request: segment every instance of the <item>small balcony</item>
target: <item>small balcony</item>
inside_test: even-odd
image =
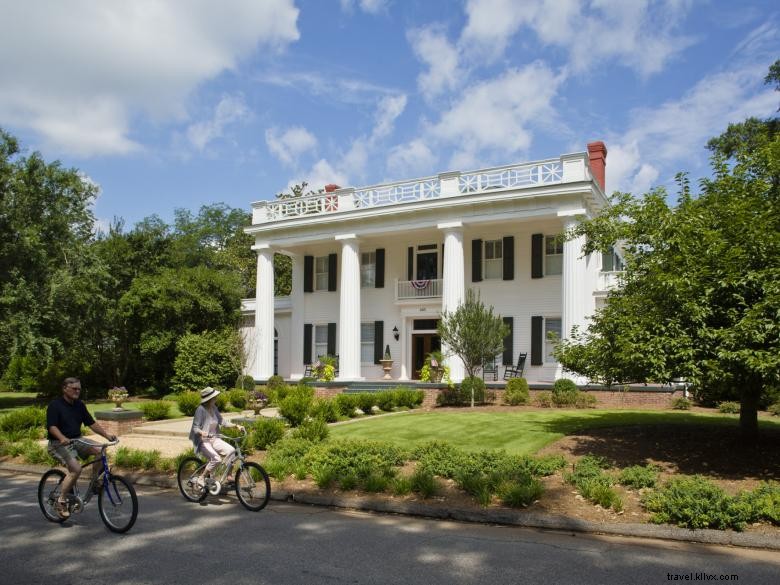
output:
[[[598,273],[598,278],[596,288],[594,295],[598,297],[605,297],[609,291],[619,287],[619,278],[623,271],[602,271]]]
[[[396,301],[407,300],[434,299],[442,297],[443,279],[427,279],[423,280],[412,280],[396,281]]]

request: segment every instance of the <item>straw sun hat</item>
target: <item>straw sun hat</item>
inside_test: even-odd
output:
[[[207,387],[200,391],[201,399],[200,403],[203,404],[214,398],[220,394],[221,392],[211,387]]]

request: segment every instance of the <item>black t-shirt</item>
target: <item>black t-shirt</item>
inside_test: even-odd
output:
[[[50,440],[58,440],[48,430],[52,426],[56,426],[69,439],[81,437],[81,425],[84,424],[88,426],[95,424],[95,420],[89,412],[84,402],[80,400],[75,400],[73,404],[68,403],[63,397],[59,397],[51,402],[47,408],[47,435]]]

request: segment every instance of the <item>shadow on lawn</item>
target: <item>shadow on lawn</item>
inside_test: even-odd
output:
[[[621,425],[609,412],[601,416],[595,413],[597,420],[588,429],[572,430],[570,420],[560,424],[553,421],[545,424],[548,430],[568,434],[561,441],[546,448],[541,452],[557,450],[578,457],[590,454],[603,456],[619,467],[655,463],[681,474],[701,474],[727,479],[780,480],[780,427],[776,425],[761,425],[757,442],[742,442],[736,418],[713,417],[705,421],[681,414],[679,421],[671,422],[661,413],[646,413],[646,423]]]
[[[0,393],[0,412],[6,410],[17,408],[38,405],[42,404],[37,399],[35,395],[27,393],[23,394],[19,394],[10,392]]]

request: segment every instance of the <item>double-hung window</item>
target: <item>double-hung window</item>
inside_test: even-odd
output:
[[[486,240],[484,243],[484,279],[503,279],[503,241],[499,239],[497,240]]]
[[[373,364],[374,362],[375,325],[372,321],[369,323],[361,323],[361,363]]]
[[[545,236],[545,275],[562,275],[563,251],[563,240],[558,236]]]
[[[363,288],[371,288],[375,287],[376,281],[376,253],[374,250],[369,252],[361,252],[360,270],[361,286]]]
[[[320,256],[315,258],[315,290],[322,291],[328,291],[329,256]]]
[[[554,348],[561,339],[562,327],[561,318],[545,318],[544,347],[545,362],[554,363],[557,361],[553,355]]]
[[[314,351],[315,361],[321,356],[327,355],[328,343],[328,328],[327,323],[323,325],[316,325],[315,328]]]

